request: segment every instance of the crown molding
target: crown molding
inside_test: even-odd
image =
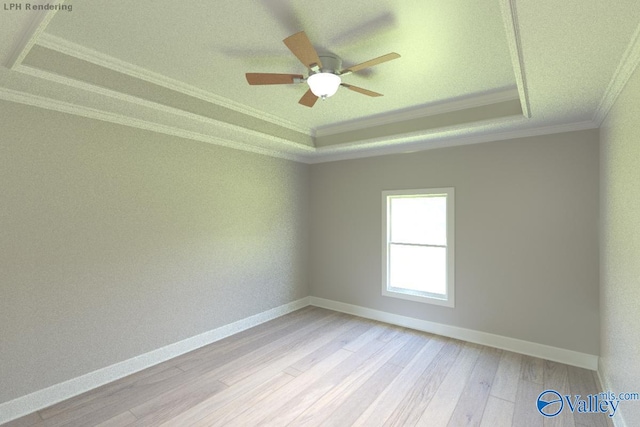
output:
[[[400,138],[392,145],[381,146],[382,141],[371,141],[367,143],[355,143],[319,148],[309,148],[307,153],[300,154],[270,149],[216,137],[171,126],[161,124],[62,101],[0,87],[0,99],[8,101],[122,125],[239,150],[308,164],[314,164],[334,161],[354,159],[448,147],[566,132],[598,128],[599,124],[592,121],[588,121],[542,127],[537,127],[499,132],[491,131],[481,134],[466,136],[460,134],[463,129],[455,129],[429,134],[416,134]]]
[[[531,114],[526,75],[522,52],[520,33],[515,0],[501,0],[500,3],[505,27],[506,37],[510,52],[511,59],[523,113],[524,117],[531,118]]]
[[[640,23],[636,29],[632,38],[625,51],[619,64],[615,71],[603,96],[600,101],[593,117],[593,121],[601,125],[623,89],[640,63]]]
[[[410,152],[423,150],[422,145],[427,143],[427,148],[438,148],[449,145],[448,141],[455,139],[500,133],[500,129],[507,128],[511,129],[526,124],[526,119],[522,115],[508,116],[496,119],[488,119],[445,127],[422,130],[380,137],[374,137],[367,139],[323,146],[317,148],[318,155],[340,154],[364,150],[372,153],[377,152],[394,154],[400,152]]]
[[[89,107],[77,105],[62,101],[0,87],[0,99],[4,100],[84,117],[141,129],[192,140],[203,142],[234,149],[300,162],[306,162],[309,160],[304,156],[284,151],[275,150],[215,137],[171,126],[134,118]]]
[[[57,9],[36,12],[31,22],[25,29],[17,44],[16,44],[5,65],[8,69],[14,69],[20,65],[31,49],[41,36],[51,20],[55,16]],[[52,5],[52,6],[62,4],[65,0],[54,0],[48,3]]]
[[[303,127],[274,115],[269,114],[223,97],[135,65],[53,35],[44,32],[37,40],[38,45],[76,58],[115,71],[197,98],[240,113],[245,114],[300,133],[311,135],[311,129]]]
[[[157,103],[133,96],[94,85],[35,68],[30,67],[23,65],[19,65],[15,71],[35,77],[40,78],[58,83],[78,89],[102,95],[122,101],[150,108],[184,118],[193,120],[246,134],[258,139],[271,141],[292,149],[300,150],[309,152],[314,150],[314,147],[301,144],[282,138],[240,126],[207,117],[162,104]]]
[[[348,144],[318,148],[315,155],[307,162],[311,164],[395,154],[400,154],[433,149],[520,138],[592,129],[596,129],[600,126],[592,121],[579,122],[541,127],[533,127],[503,131],[502,132],[490,131],[480,134],[466,136],[460,135],[460,130],[456,129],[424,135],[413,135],[393,145],[387,146],[382,146],[376,141],[366,145],[360,144]],[[520,121],[526,123],[525,118]]]
[[[518,99],[518,92],[517,88],[507,88],[480,95],[444,101],[420,107],[397,112],[393,112],[381,115],[330,126],[318,128],[314,131],[314,137],[323,137],[337,134],[345,132],[355,131],[375,126],[383,125],[426,117],[434,115],[489,105],[496,103]]]

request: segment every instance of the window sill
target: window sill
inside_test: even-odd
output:
[[[447,307],[454,308],[454,304],[453,295],[445,296],[424,293],[398,288],[387,288],[382,291],[383,296],[401,299],[436,305]]]

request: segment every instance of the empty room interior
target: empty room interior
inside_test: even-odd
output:
[[[342,1],[238,0],[228,2],[20,0],[2,4],[0,23],[0,424],[12,427],[97,426],[378,426],[636,426],[640,424],[640,4],[637,0]]]

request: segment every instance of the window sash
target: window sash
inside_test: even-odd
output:
[[[408,195],[392,195],[387,197],[387,204],[388,240],[398,243],[433,244],[447,244],[447,232],[446,228],[447,216],[447,194],[410,194]],[[408,224],[413,224],[412,228]]]
[[[443,298],[447,293],[447,260],[446,248],[417,245],[390,245],[388,256],[388,287],[394,289]]]

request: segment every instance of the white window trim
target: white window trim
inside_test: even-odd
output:
[[[436,188],[382,191],[382,295],[385,296],[454,308],[455,304],[455,296],[454,287],[455,281],[455,226],[454,222],[455,216],[455,194],[453,186],[446,188]],[[433,294],[399,288],[392,288],[388,287],[389,271],[388,265],[389,245],[388,205],[387,200],[388,196],[405,196],[429,195],[431,194],[446,194],[447,198],[447,274],[446,297],[444,298],[439,294]]]

